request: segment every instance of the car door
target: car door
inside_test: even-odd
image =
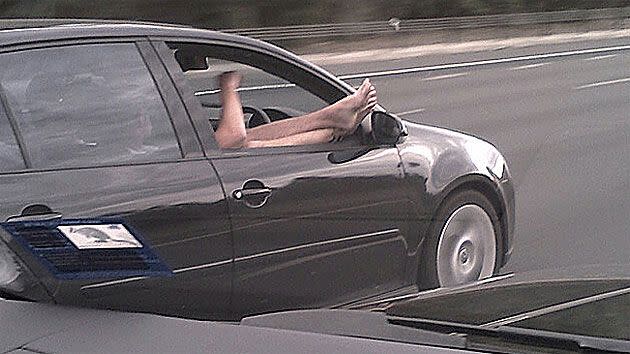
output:
[[[405,263],[408,252],[405,242],[407,201],[403,194],[403,174],[396,146],[377,146],[361,143],[358,134],[341,144],[234,150],[218,150],[211,141],[206,146],[224,186],[234,234],[235,266],[233,309],[236,314],[250,314],[293,308],[331,306],[399,288],[404,284]],[[333,102],[344,94],[341,89],[282,60],[251,50],[225,46],[180,43],[167,43],[172,51],[162,50],[173,61],[172,50],[182,58],[201,57],[207,66],[203,71],[191,70],[186,72],[184,85],[192,86],[199,103],[206,108],[196,122],[200,135],[213,136],[207,120],[217,123],[220,111],[216,78],[222,71],[237,70],[243,75],[240,93],[245,113],[263,110],[271,117],[312,111]]]
[[[230,303],[233,250],[226,205],[221,186],[214,170],[203,154],[184,106],[157,55],[149,43],[125,39],[105,42],[43,43],[36,47],[0,53],[0,93],[12,130],[2,129],[2,136],[13,131],[17,133],[17,143],[1,149],[14,158],[18,144],[24,160],[0,170],[0,221],[12,231],[24,225],[23,220],[43,222],[54,219],[57,224],[90,225],[103,232],[103,222],[113,229],[122,224],[131,235],[143,242],[145,252],[101,239],[99,246],[82,244],[65,234],[74,245],[62,239],[62,246],[37,244],[23,235],[24,256],[47,267],[34,268],[57,302],[138,311],[204,318],[227,318]],[[146,264],[149,250],[152,264]]]

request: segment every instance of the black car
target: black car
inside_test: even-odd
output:
[[[507,262],[513,247],[514,191],[504,157],[489,143],[457,132],[405,122],[379,107],[354,135],[338,143],[270,148],[219,150],[212,134],[221,110],[214,78],[223,71],[238,70],[245,78],[240,92],[249,127],[323,108],[353,92],[352,86],[288,52],[264,42],[211,31],[164,25],[86,21],[4,21],[0,36],[0,289],[4,297],[106,308],[153,312],[186,317],[225,319],[290,308],[342,307],[362,301],[423,288],[457,285],[492,276]]]

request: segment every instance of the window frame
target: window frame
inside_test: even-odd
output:
[[[214,133],[209,126],[207,114],[194,94],[193,90],[167,44],[167,42],[180,42],[191,44],[225,47],[239,51],[251,52],[257,55],[267,57],[272,61],[279,62],[297,72],[313,82],[313,86],[326,87],[334,92],[329,100],[307,88],[300,87],[315,96],[320,97],[323,101],[331,103],[352,93],[349,89],[333,79],[319,74],[301,63],[273,51],[241,43],[185,37],[151,37],[151,40],[167,68],[173,80],[189,109],[190,114],[207,156],[211,158],[226,158],[244,156],[277,155],[300,153],[327,152],[349,150],[359,150],[374,147],[374,144],[363,142],[348,144],[330,143],[258,148],[220,149],[214,138]],[[275,76],[263,65],[255,67]],[[332,99],[336,95],[336,99]]]
[[[176,92],[173,84],[164,70],[159,57],[150,44],[147,38],[142,36],[124,36],[119,37],[84,39],[60,39],[34,43],[13,45],[0,47],[0,54],[24,52],[32,50],[52,48],[60,48],[70,46],[83,46],[122,43],[127,43],[135,46],[158,93],[160,99],[167,113],[168,123],[171,127],[179,149],[178,156],[170,158],[160,158],[143,161],[130,161],[118,163],[100,163],[95,159],[94,163],[85,162],[78,165],[42,166],[34,167],[26,149],[29,144],[24,138],[16,122],[12,122],[12,126],[15,130],[15,135],[25,163],[25,169],[14,172],[48,171],[123,166],[143,165],[166,162],[170,163],[188,159],[197,159],[204,155],[198,141],[194,136],[194,131],[187,117],[182,117],[186,112],[180,99],[174,93]],[[10,115],[10,107],[4,110]],[[15,120],[15,117],[8,117],[11,119]],[[6,106],[6,101],[1,103]]]

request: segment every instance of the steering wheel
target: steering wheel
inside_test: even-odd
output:
[[[253,128],[265,124],[271,123],[271,119],[269,117],[263,110],[256,107],[250,106],[243,106],[243,112],[246,113],[251,114],[251,116],[248,120],[246,124],[247,128]]]

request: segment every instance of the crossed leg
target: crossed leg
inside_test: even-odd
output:
[[[243,112],[240,99],[236,90],[240,83],[240,74],[233,72],[229,72],[221,75],[219,79],[221,90],[221,101],[222,105],[221,120],[215,134],[218,144],[222,148],[257,147],[299,145],[325,143],[353,133],[366,115],[373,109],[377,101],[376,90],[366,78],[356,92],[320,110],[302,116],[285,119],[249,129],[245,128]]]

